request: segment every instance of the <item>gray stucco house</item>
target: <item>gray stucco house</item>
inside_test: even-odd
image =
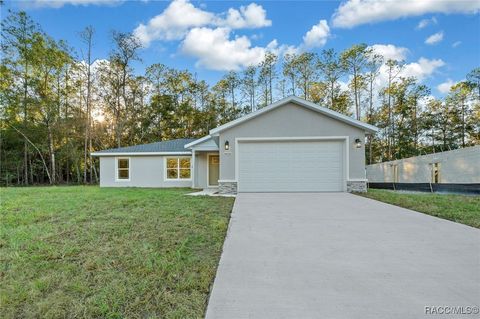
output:
[[[100,158],[100,187],[171,187],[218,188],[219,193],[230,194],[240,192],[323,192],[366,191],[365,160],[365,135],[377,132],[377,128],[297,97],[291,96],[211,130],[209,135],[199,139],[179,139],[155,143],[99,151],[91,154]]]

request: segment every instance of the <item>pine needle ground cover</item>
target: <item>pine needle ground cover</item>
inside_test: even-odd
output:
[[[76,186],[62,187],[0,188],[1,205],[0,210],[0,318],[203,318],[210,288],[214,278],[227,228],[233,203],[233,198],[184,196],[190,189],[163,189],[107,188]]]

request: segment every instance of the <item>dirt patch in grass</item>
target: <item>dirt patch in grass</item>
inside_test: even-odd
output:
[[[0,210],[0,318],[203,318],[210,286],[216,271],[233,203],[233,198],[183,196],[192,190],[184,189],[149,189],[79,187],[0,188],[1,203]]]

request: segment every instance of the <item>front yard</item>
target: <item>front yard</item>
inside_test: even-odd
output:
[[[192,190],[182,189],[139,189],[131,188],[105,189],[78,186],[67,187],[0,188],[1,203],[0,210],[0,318],[198,318],[203,317],[210,288],[217,268],[233,202],[233,198],[183,196]]]
[[[480,196],[471,196],[444,194],[418,193],[410,193],[398,191],[394,191],[375,189],[369,189],[367,193],[360,195],[387,203],[421,212],[430,215],[468,225],[473,227],[480,228]]]

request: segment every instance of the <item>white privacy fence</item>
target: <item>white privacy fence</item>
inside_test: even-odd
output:
[[[480,145],[466,148],[414,157],[398,160],[368,165],[366,168],[366,175],[369,182],[386,182],[409,183],[434,183],[434,169],[438,170],[438,183],[480,183]]]

